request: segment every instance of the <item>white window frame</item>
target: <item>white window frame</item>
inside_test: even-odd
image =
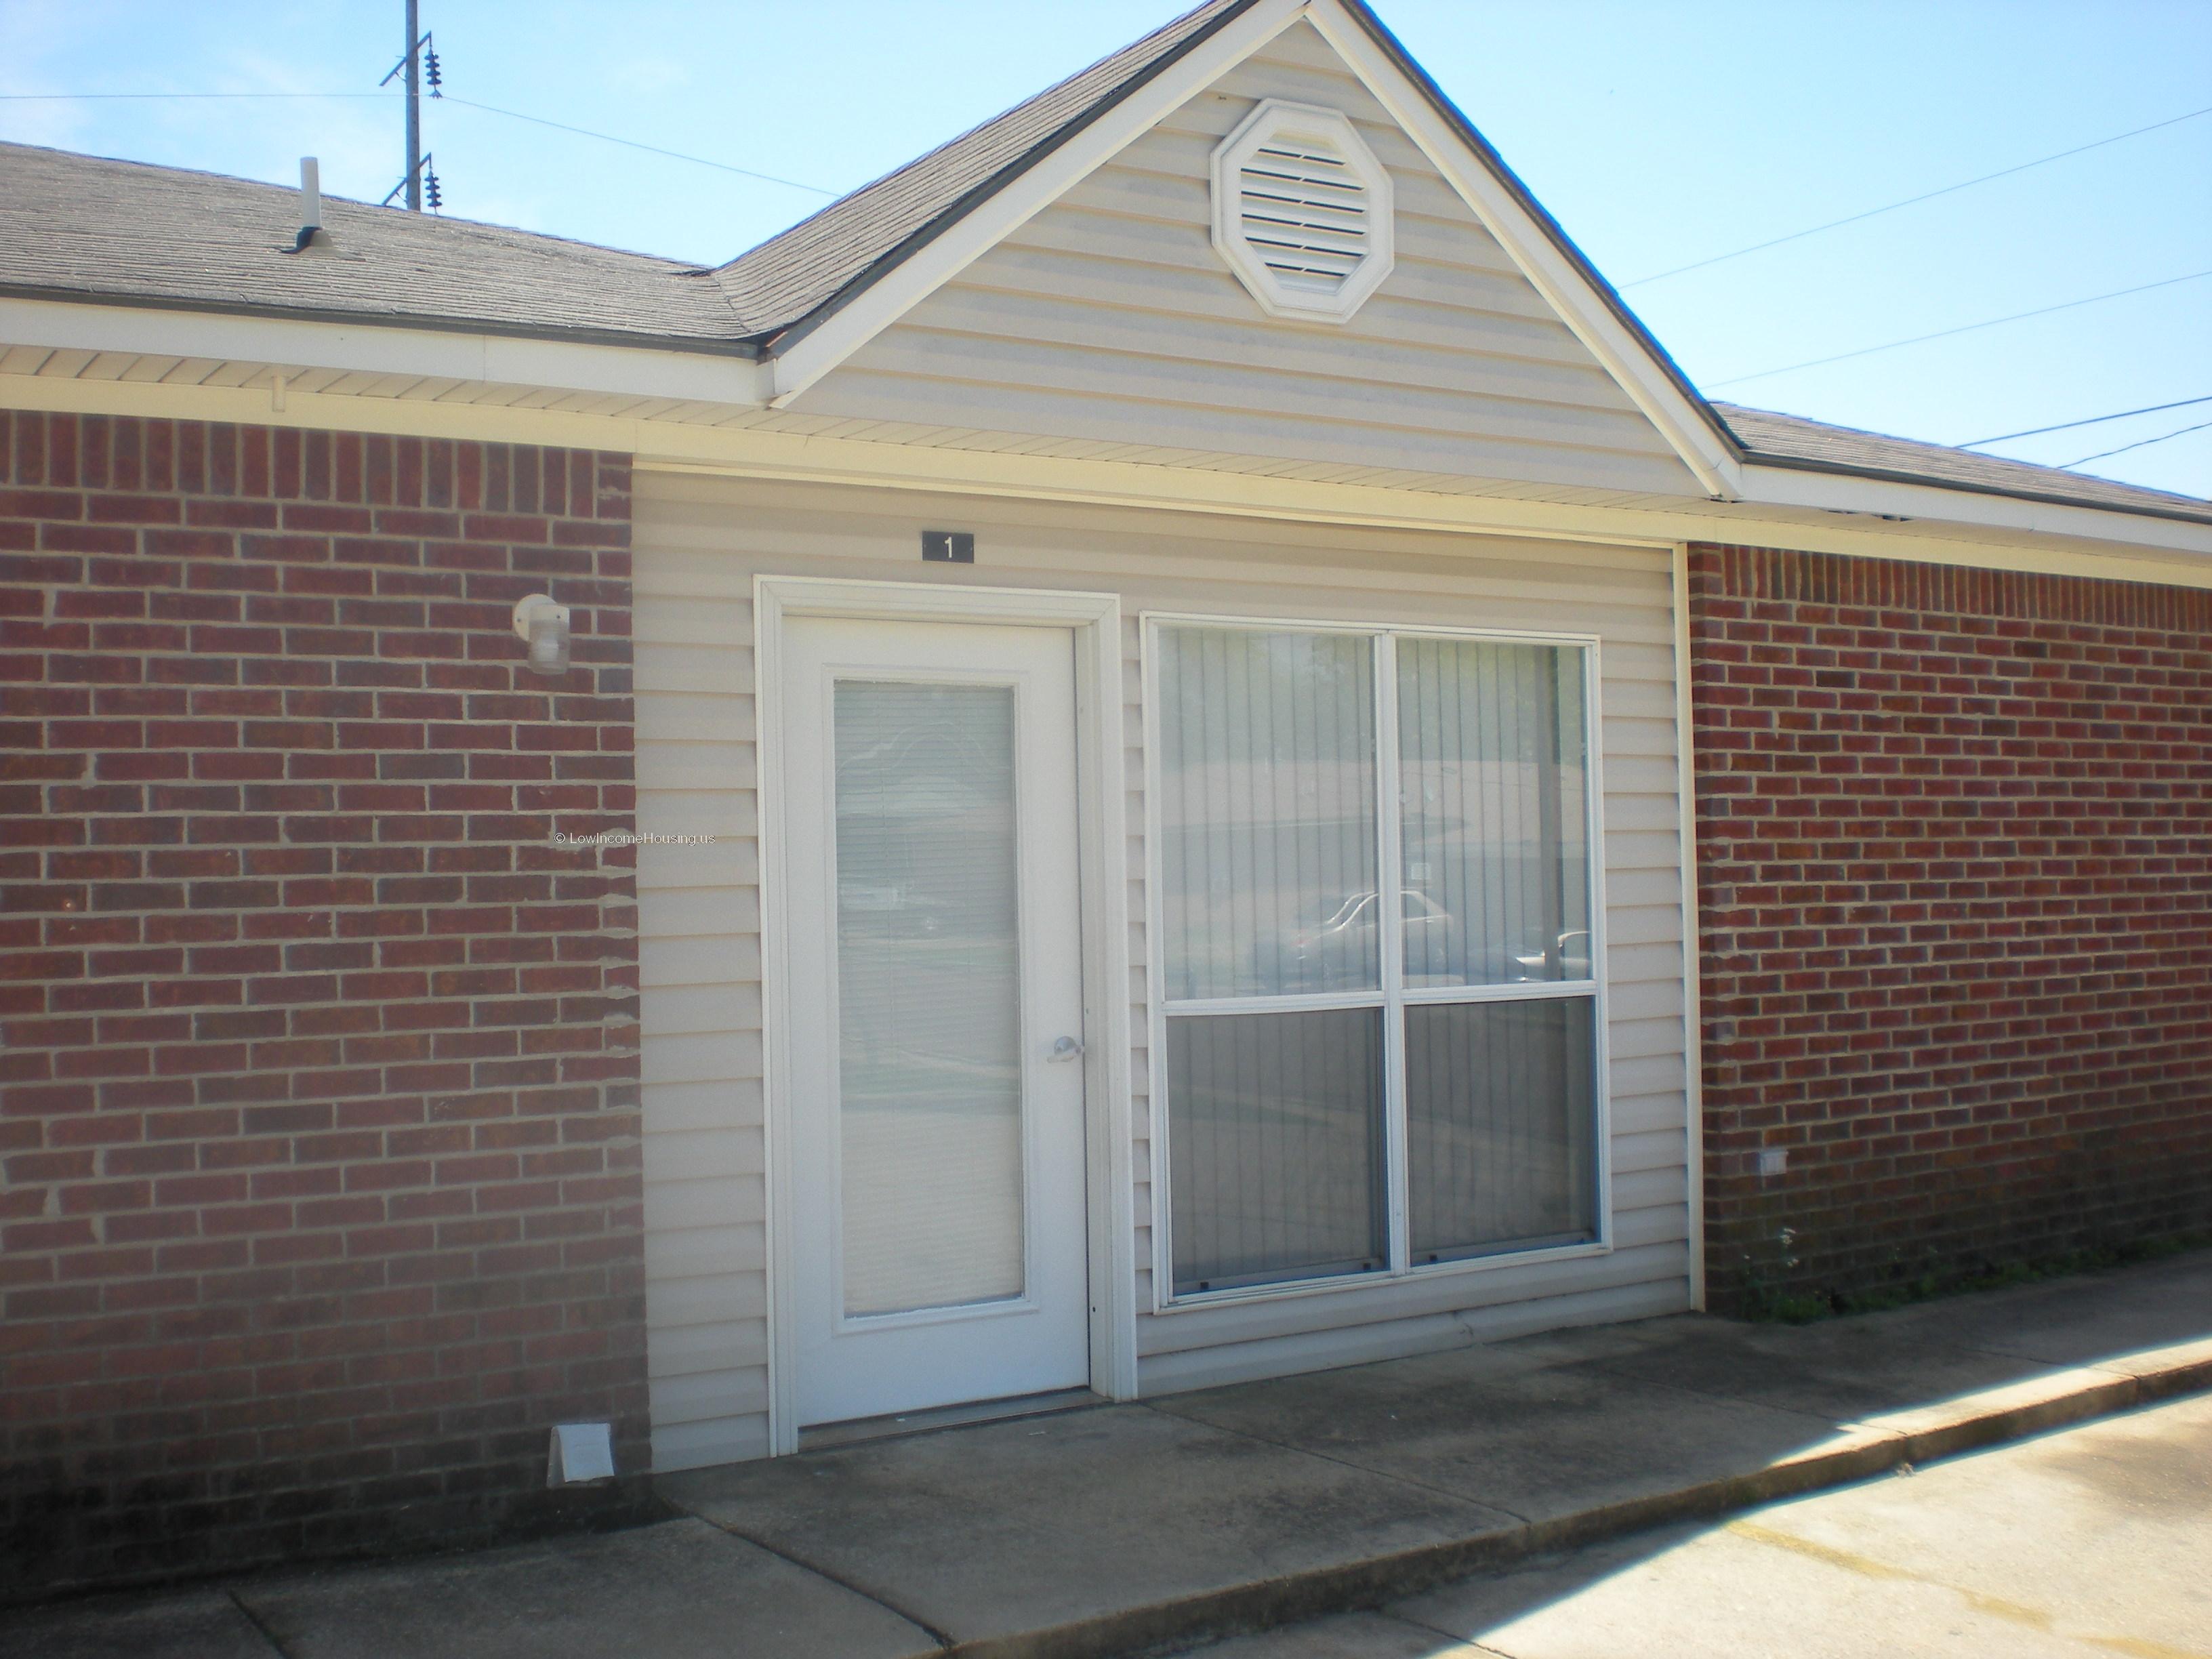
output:
[[[1212,154],[1212,239],[1218,252],[1265,312],[1277,319],[1334,324],[1346,323],[1389,276],[1395,262],[1394,188],[1389,173],[1342,112],[1269,98],[1261,102]],[[1367,192],[1368,243],[1360,262],[1334,294],[1327,294],[1286,286],[1248,240],[1243,228],[1242,168],[1261,144],[1303,132],[1319,136],[1340,150]]]
[[[1236,1303],[1369,1291],[1418,1281],[1609,1254],[1614,1249],[1611,1169],[1608,964],[1605,906],[1601,638],[1593,635],[1376,622],[1147,611],[1139,613],[1144,765],[1148,1162],[1151,1178],[1152,1249],[1151,1312],[1162,1315]],[[1583,657],[1590,981],[1404,988],[1401,915],[1397,905],[1380,906],[1381,990],[1176,1001],[1172,1012],[1184,1016],[1377,1007],[1384,1010],[1386,1267],[1382,1272],[1279,1281],[1177,1294],[1174,1288],[1171,1148],[1169,1126],[1164,896],[1161,877],[1160,633],[1170,626],[1369,637],[1376,695],[1377,890],[1388,894],[1401,887],[1395,647],[1400,637],[1544,645],[1577,650]],[[1595,1211],[1591,1240],[1520,1249],[1509,1247],[1433,1264],[1410,1261],[1402,1021],[1390,1011],[1425,1005],[1571,999],[1584,995],[1593,1007],[1593,1119]]]

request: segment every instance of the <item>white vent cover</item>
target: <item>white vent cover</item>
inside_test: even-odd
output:
[[[1389,175],[1343,113],[1325,108],[1270,100],[1264,101],[1218,146],[1212,157],[1213,245],[1266,311],[1282,318],[1339,322],[1347,320],[1388,275],[1393,262],[1392,196]]]

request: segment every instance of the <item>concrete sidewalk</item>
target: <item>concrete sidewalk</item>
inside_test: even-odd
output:
[[[2212,1385],[2212,1252],[1799,1329],[1686,1316],[1547,1336],[1297,1378],[933,1432],[663,1480],[660,1489],[688,1517],[631,1531],[408,1564],[269,1576],[157,1597],[112,1598],[0,1620],[0,1650],[49,1659],[329,1659],[403,1656],[882,1659],[938,1653],[1047,1659],[1108,1656],[1366,1607],[1527,1555],[1668,1522],[1702,1517]]]

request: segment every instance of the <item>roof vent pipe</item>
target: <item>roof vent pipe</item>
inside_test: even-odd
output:
[[[327,246],[329,239],[322,231],[322,208],[318,157],[301,157],[301,200],[300,227],[292,252],[302,252],[319,242]]]

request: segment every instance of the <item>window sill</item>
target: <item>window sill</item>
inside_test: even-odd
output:
[[[1401,1273],[1348,1275],[1189,1293],[1155,1300],[1152,1312],[1160,1316],[1229,1305],[1333,1295],[1374,1294],[1387,1287],[1401,1287],[1425,1281],[1612,1255],[1614,1246],[1602,1238],[1595,1241],[1516,1251],[1504,1251],[1443,1262],[1413,1266]]]

